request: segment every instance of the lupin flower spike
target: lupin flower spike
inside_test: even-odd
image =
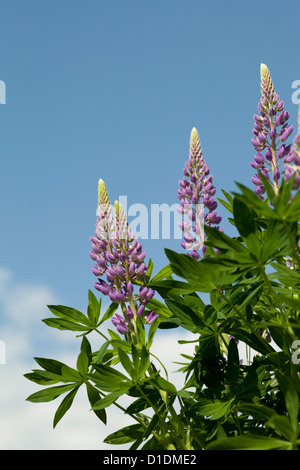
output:
[[[254,114],[254,128],[252,132],[254,136],[251,141],[257,153],[251,163],[252,167],[260,172],[273,186],[275,190],[278,188],[281,176],[280,166],[288,161],[291,145],[287,145],[286,142],[293,130],[292,126],[288,125],[289,113],[284,110],[284,104],[275,90],[273,82],[268,68],[265,64],[261,64],[260,70],[261,84],[261,98],[258,105],[259,115]],[[265,188],[258,172],[252,179],[255,186],[255,192],[263,199]]]
[[[293,189],[298,189],[300,186],[300,106],[299,104],[298,113],[298,129],[297,134],[294,139],[292,148],[289,155],[286,157],[285,174],[285,180],[288,181],[291,177],[295,175],[295,177],[293,185]]]
[[[186,163],[184,170],[183,169],[184,178],[179,181],[178,197],[181,205],[177,208],[179,213],[187,217],[180,222],[180,226],[184,233],[184,240],[180,243],[184,249],[190,250],[188,254],[196,259],[200,258],[199,250],[202,248],[203,255],[205,253],[204,236],[204,222],[210,226],[219,224],[222,216],[218,216],[216,211],[217,203],[213,197],[216,191],[212,183],[213,179],[212,175],[209,175],[210,171],[203,157],[199,135],[197,129],[194,127],[191,132],[190,138],[189,159]]]
[[[98,218],[95,231],[95,237],[91,237],[92,247],[90,255],[97,265],[92,268],[92,272],[98,277],[98,282],[94,283],[95,288],[104,295],[108,295],[113,302],[120,303],[123,315],[117,314],[112,318],[112,322],[121,334],[130,332],[134,334],[137,317],[143,318],[146,323],[150,324],[159,316],[152,311],[145,313],[145,307],[154,294],[154,291],[146,286],[146,274],[147,270],[144,260],[146,254],[142,249],[142,245],[137,241],[128,224],[125,212],[122,206],[117,200],[114,204],[114,219],[113,217],[110,202],[104,181],[99,180],[98,189]],[[134,294],[134,285],[138,281],[141,285],[138,292]],[[106,280],[100,278],[105,274]]]

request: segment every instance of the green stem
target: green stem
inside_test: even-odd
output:
[[[156,438],[167,447],[168,450],[176,450],[176,449],[172,442],[170,438],[168,427],[167,427],[165,422],[162,418],[158,412],[157,408],[151,401],[143,391],[139,385],[137,383],[136,387],[137,389],[148,404],[153,410],[154,412],[158,417],[163,435],[163,437],[161,437],[157,436]]]
[[[110,341],[109,338],[106,337],[101,331],[96,328],[94,328],[94,332],[95,331],[100,335],[107,341]]]

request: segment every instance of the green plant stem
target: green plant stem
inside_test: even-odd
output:
[[[180,441],[180,446],[181,450],[193,450],[193,448],[190,443],[188,438],[188,443],[186,443],[186,438],[185,440],[186,432],[182,424],[172,404],[169,408],[173,421],[171,423],[175,432],[179,434],[181,438]]]
[[[243,434],[240,424],[240,422],[237,414],[237,410],[236,408],[232,411],[232,415],[235,422],[237,426],[238,430],[238,434],[241,435]]]
[[[95,333],[96,332],[101,336],[107,341],[110,341],[109,338],[106,337],[101,331],[96,328],[94,328]]]
[[[157,436],[156,438],[164,445],[165,445],[168,450],[176,450],[176,449],[170,438],[169,431],[164,420],[163,420],[158,412],[157,408],[151,401],[143,391],[139,385],[138,384],[136,385],[137,389],[148,404],[153,410],[154,412],[158,417],[163,435],[163,437],[161,437]]]
[[[166,380],[170,380],[168,378],[168,374],[167,370],[164,365],[158,357],[149,351],[149,354],[157,360],[160,364],[164,370],[166,376]]]

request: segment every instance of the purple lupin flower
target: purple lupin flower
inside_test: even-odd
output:
[[[104,295],[108,295],[111,301],[120,303],[123,315],[117,314],[112,318],[112,322],[121,334],[130,332],[134,333],[137,317],[143,318],[146,323],[151,323],[159,316],[152,311],[145,314],[145,307],[154,294],[153,290],[146,286],[146,276],[147,268],[144,262],[146,254],[143,250],[141,244],[137,241],[128,224],[124,209],[117,200],[114,205],[114,218],[112,214],[112,210],[104,181],[99,179],[98,188],[98,217],[95,229],[95,236],[90,237],[92,244],[91,257],[97,264],[92,268],[92,272],[98,277],[98,281],[94,284],[95,288]],[[134,293],[134,283],[141,285],[139,291]],[[106,279],[100,279],[105,275]]]
[[[286,182],[293,176],[295,175],[295,177],[293,185],[293,189],[298,189],[300,186],[300,106],[299,104],[298,115],[298,130],[296,135],[293,141],[293,145],[289,154],[285,160],[286,162],[284,172]]]
[[[205,246],[203,243],[205,239],[204,232],[204,222],[210,226],[219,224],[221,220],[221,216],[216,213],[217,203],[213,197],[217,189],[213,185],[213,178],[207,165],[203,157],[200,141],[197,129],[194,127],[191,132],[190,138],[189,159],[186,163],[183,172],[184,177],[179,182],[178,196],[180,203],[177,209],[179,213],[186,217],[178,224],[184,233],[181,245],[184,249],[190,250],[188,254],[196,259],[200,258],[199,250],[202,248],[203,255],[205,252]]]
[[[265,64],[261,64],[260,70],[261,80],[261,98],[258,105],[259,115],[254,114],[254,128],[252,132],[254,136],[251,141],[256,151],[254,158],[251,162],[251,166],[255,169],[260,171],[263,176],[270,181],[276,191],[280,183],[281,174],[280,167],[282,164],[287,162],[291,148],[286,142],[293,130],[292,126],[288,125],[289,113],[284,110],[284,104],[275,90],[273,82],[268,68]],[[258,172],[252,177],[252,181],[255,186],[255,192],[263,199],[265,188]]]

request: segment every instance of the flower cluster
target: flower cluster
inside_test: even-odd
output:
[[[265,64],[261,64],[260,72],[261,76],[261,98],[258,105],[259,115],[254,114],[254,122],[253,137],[251,141],[256,151],[253,162],[251,160],[251,166],[263,175],[266,179],[270,181],[274,188],[278,187],[281,176],[281,172],[279,168],[282,164],[288,162],[291,145],[287,145],[286,142],[293,130],[293,126],[288,124],[289,114],[284,108],[283,102],[275,91],[273,82],[268,68]],[[252,179],[255,186],[255,192],[263,199],[265,188],[258,172]]]
[[[293,190],[299,188],[300,184],[300,107],[299,105],[298,116],[298,131],[293,141],[293,145],[289,154],[286,158],[285,173],[285,181],[289,180],[291,177],[295,175],[293,186]]]
[[[145,307],[154,294],[154,291],[146,286],[146,278],[147,268],[144,262],[146,253],[142,250],[142,246],[131,231],[123,208],[117,200],[114,205],[114,218],[104,181],[99,179],[98,187],[98,217],[95,229],[95,235],[90,238],[92,245],[90,256],[97,263],[91,270],[99,279],[94,285],[97,290],[106,295],[114,302],[120,303],[123,315],[117,314],[112,318],[112,322],[120,333],[124,334],[130,331],[135,332],[136,317],[142,317],[149,325],[159,316],[150,311],[146,314]],[[139,284],[139,290],[135,295],[134,290],[134,284]],[[106,280],[100,279],[105,274]]]
[[[204,223],[211,226],[219,224],[222,218],[216,212],[217,202],[213,197],[217,189],[213,185],[213,177],[209,174],[210,170],[203,157],[201,146],[197,129],[193,127],[190,137],[189,160],[187,161],[183,170],[183,179],[179,181],[178,197],[181,202],[177,209],[179,213],[183,215],[183,219],[179,224],[184,233],[184,240],[180,243],[184,249],[190,250],[189,255],[196,259],[200,258],[199,250],[201,249],[204,255],[206,248],[203,243],[205,238],[204,235]]]

